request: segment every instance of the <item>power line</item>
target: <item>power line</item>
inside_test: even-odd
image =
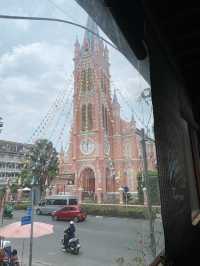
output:
[[[54,128],[53,127],[51,134],[50,132],[49,139],[50,139],[52,138],[55,132],[55,131],[57,128],[61,120],[62,116],[62,115],[64,112],[68,103],[69,100],[70,102],[71,98],[71,93],[73,89],[73,87],[71,87],[71,88],[68,95],[67,94],[66,99],[63,104],[62,109],[59,116],[57,118]]]
[[[78,23],[73,22],[68,20],[59,19],[55,18],[41,17],[21,16],[16,16],[4,15],[0,15],[0,19],[6,19],[23,20],[29,20],[42,21],[57,22],[69,24],[80,28],[85,30],[91,33],[96,36],[100,39],[102,40],[109,45],[118,51],[120,50],[110,42],[105,39],[106,38],[101,37],[98,33],[94,32],[87,27],[82,25]]]
[[[111,83],[113,84],[116,90],[117,90],[121,97],[130,109],[131,111],[137,119],[139,123],[140,123],[143,128],[144,124],[134,110],[130,103],[127,99],[129,97],[125,98],[125,97],[121,92],[115,85],[113,81]]]

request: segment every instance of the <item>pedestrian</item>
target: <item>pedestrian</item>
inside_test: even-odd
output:
[[[11,242],[7,240],[4,240],[3,242],[3,246],[5,253],[4,260],[4,264],[2,265],[9,265],[11,257],[12,252],[11,251]]]
[[[5,251],[2,246],[0,249],[0,266],[3,266],[5,255]]]
[[[17,252],[17,250],[15,249],[13,249],[11,257],[11,266],[20,266],[18,257]]]

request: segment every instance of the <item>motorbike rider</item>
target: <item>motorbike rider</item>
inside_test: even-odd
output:
[[[64,229],[64,246],[67,247],[70,239],[74,238],[75,237],[75,233],[76,229],[73,221],[70,221],[69,226],[65,231]]]
[[[17,252],[17,250],[15,249],[13,249],[11,257],[11,266],[20,266],[18,257]]]

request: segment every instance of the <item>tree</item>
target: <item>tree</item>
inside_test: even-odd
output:
[[[0,201],[1,201],[5,194],[6,190],[6,188],[5,187],[1,187],[0,190]]]
[[[31,185],[32,180],[32,176],[31,169],[29,169],[27,165],[26,165],[23,170],[22,169],[19,179],[21,180],[19,180],[21,185],[24,187],[30,187]]]
[[[58,171],[58,155],[56,150],[53,146],[52,142],[51,142],[46,139],[39,139],[41,140],[37,140],[30,150],[29,155],[29,162],[27,168],[22,172],[21,177],[22,175],[23,184],[30,185],[32,181],[32,177],[34,176],[35,178],[35,182],[39,185],[40,191],[42,194],[44,192],[45,186],[45,185],[49,186],[53,178],[57,175]]]
[[[0,187],[0,211],[3,207],[3,203],[5,201],[3,200],[5,196],[6,191],[6,187],[4,186],[5,187]]]
[[[12,183],[14,184],[11,184],[10,189],[10,191],[12,194],[16,194],[17,193],[18,185],[16,183]]]
[[[159,188],[158,183],[158,175],[157,171],[148,171],[149,185],[150,192],[149,190],[149,192],[151,204],[155,205],[160,204]],[[142,176],[142,173],[138,173],[137,177],[138,185],[138,189],[137,187],[138,193],[138,199],[139,203],[144,203],[144,200],[143,187],[145,187],[144,180]]]

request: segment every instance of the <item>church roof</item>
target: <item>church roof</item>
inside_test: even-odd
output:
[[[88,16],[87,23],[86,27],[92,31],[98,34],[99,34],[98,28],[96,23],[94,21],[90,16]],[[91,33],[89,32],[87,31],[87,33]],[[93,34],[92,35],[93,37]]]
[[[113,101],[114,104],[119,104],[116,92],[116,90],[114,90]]]
[[[84,42],[88,42],[90,47],[93,49],[94,47],[94,41],[96,37],[94,34],[89,31],[86,30],[84,36]],[[97,34],[99,34],[98,28],[97,25],[89,15],[88,17],[86,27],[93,32]]]

